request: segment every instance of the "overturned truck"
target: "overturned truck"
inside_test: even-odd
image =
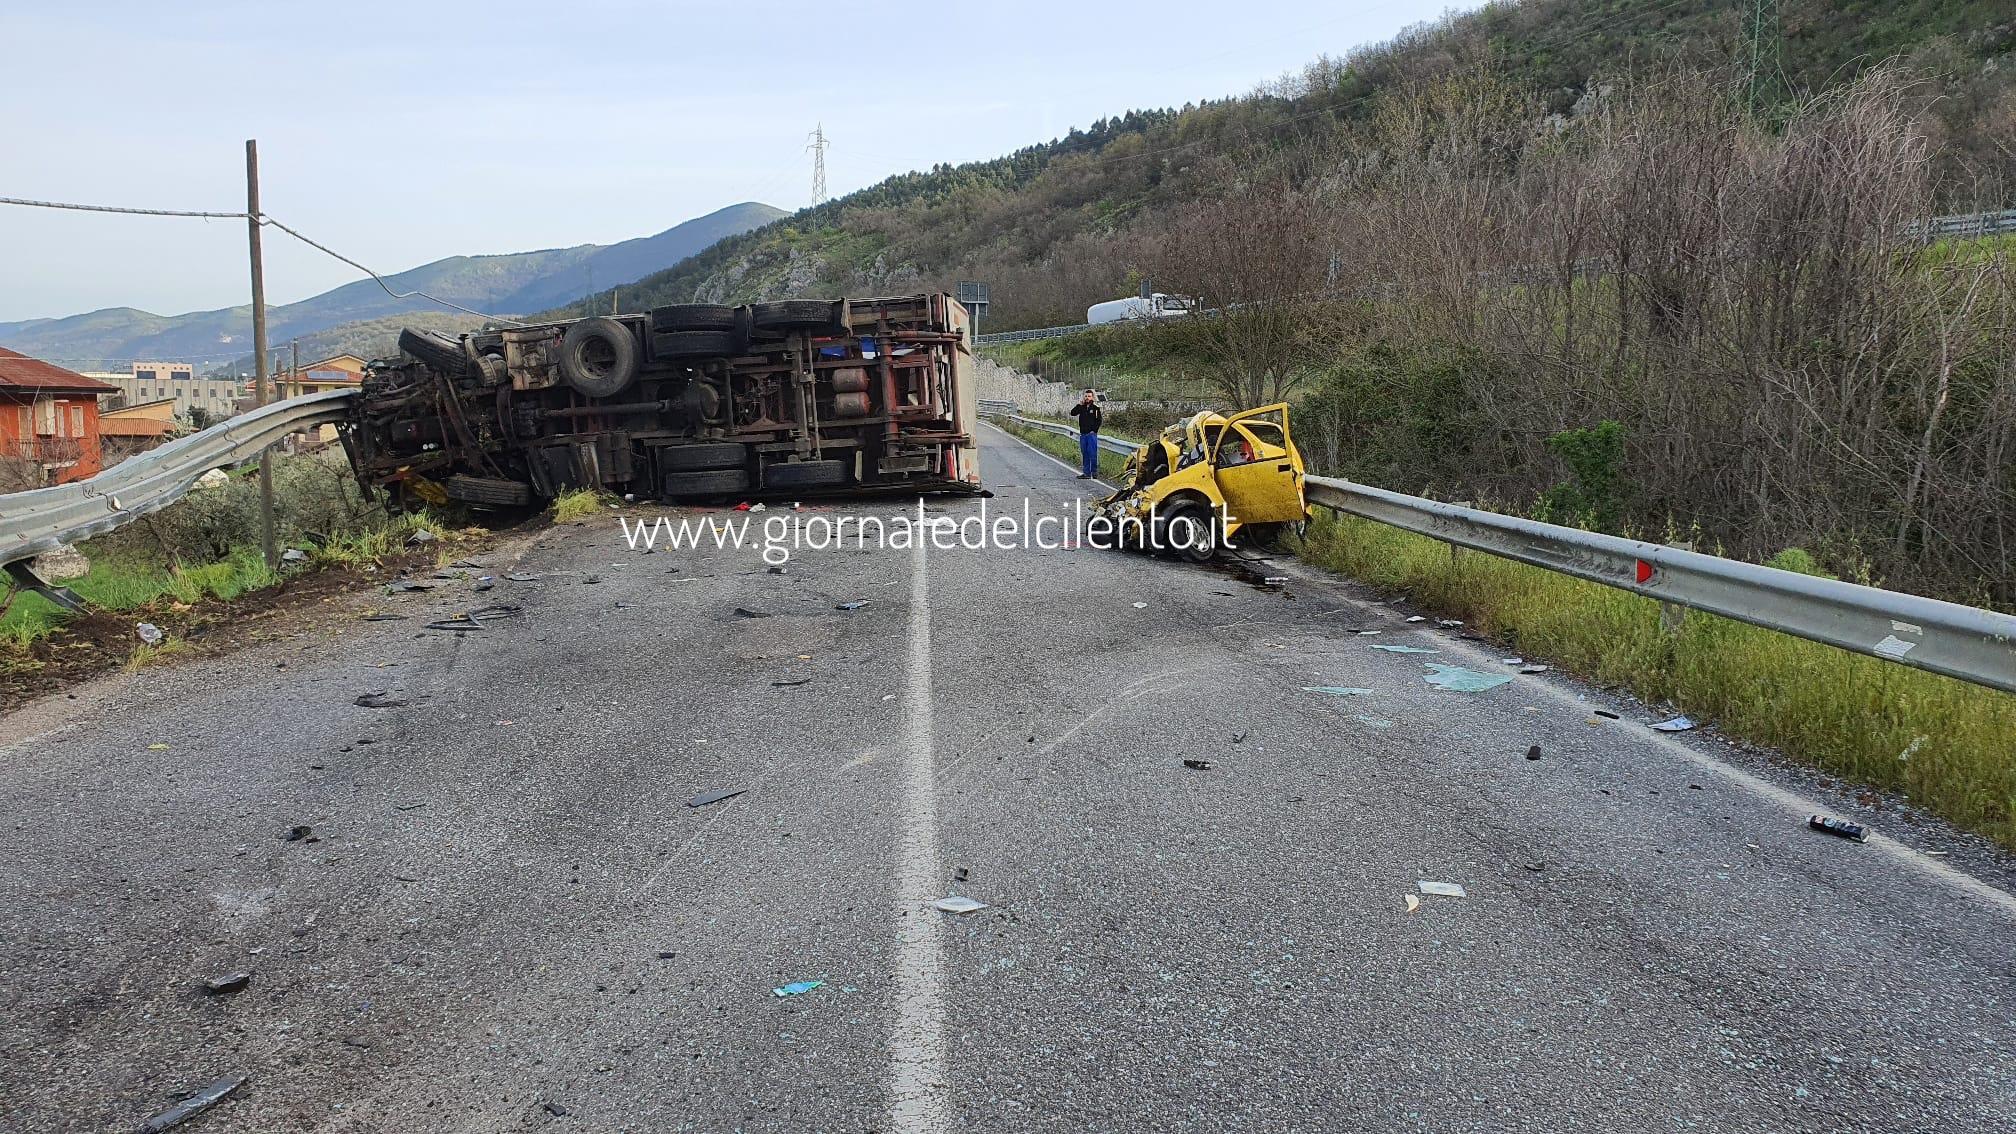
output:
[[[350,420],[338,427],[359,478],[404,498],[494,506],[523,505],[581,488],[669,498],[706,500],[755,495],[807,496],[859,490],[979,491],[969,317],[947,294],[830,301],[784,301],[741,306],[679,303],[650,311],[485,331],[457,339],[408,329],[400,337],[401,358],[372,363]]]

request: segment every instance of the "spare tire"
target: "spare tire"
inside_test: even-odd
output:
[[[801,330],[843,335],[849,331],[850,313],[847,300],[834,301],[789,300],[755,304],[752,309],[752,324],[757,331],[784,331]]]
[[[665,359],[707,357],[722,357],[742,353],[737,334],[731,331],[683,331],[652,335],[653,357]]]
[[[462,376],[474,366],[459,342],[440,333],[403,328],[397,341],[402,351],[438,373],[449,376]]]
[[[728,305],[695,303],[660,306],[650,310],[651,329],[656,332],[708,331],[732,331],[736,329],[736,308]]]
[[[705,442],[657,447],[659,469],[667,472],[715,469],[741,469],[746,459],[747,449],[743,444],[735,442]]]
[[[559,366],[563,377],[571,387],[588,398],[607,398],[620,394],[635,382],[640,365],[637,340],[623,323],[608,317],[593,317],[573,323],[565,332],[560,347]]]
[[[848,483],[849,463],[836,460],[818,460],[819,461],[781,462],[763,468],[763,487],[773,489],[831,487]]]

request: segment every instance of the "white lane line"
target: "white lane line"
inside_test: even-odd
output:
[[[932,687],[931,612],[925,540],[919,539],[913,551],[907,684],[904,698],[903,787],[894,895],[896,908],[895,1017],[891,1038],[891,1129],[899,1134],[938,1134],[950,1128],[945,1070],[944,973],[937,916],[928,903],[940,895]]]
[[[1048,460],[1057,465],[1075,478],[1080,470],[1068,464],[1059,458],[1035,445],[991,423],[983,423],[1000,433],[1008,440],[1021,445],[1030,451]],[[1109,494],[1115,490],[1114,486],[1097,477],[1090,478],[1090,483],[1098,484],[1106,489]]]

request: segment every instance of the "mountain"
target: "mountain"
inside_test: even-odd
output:
[[[656,234],[605,246],[589,244],[513,254],[449,257],[385,278],[396,291],[420,290],[468,307],[503,315],[551,307],[601,286],[637,278],[674,265],[725,238],[753,229],[786,214],[772,206],[748,201],[693,219]],[[162,358],[225,362],[247,350],[251,336],[249,305],[166,317],[130,308],[111,308],[69,317],[0,323],[0,344],[37,357],[70,360],[73,368],[103,360]],[[443,308],[422,298],[396,299],[368,278],[342,286],[300,302],[268,307],[268,337],[275,348],[291,339],[316,336],[342,326],[416,312],[441,313]]]
[[[1531,94],[1536,130],[1547,115],[1571,117],[1600,102],[1616,78],[1679,69],[1726,74],[1732,93],[1758,100],[1778,119],[1805,101],[1895,57],[1922,79],[1919,103],[1932,132],[1939,209],[1951,213],[2016,204],[2016,175],[2007,158],[2016,108],[2016,26],[2006,0],[1779,0],[1776,35],[1754,36],[1755,5],[1727,0],[1505,0],[1406,31],[1389,43],[1315,60],[1302,75],[1241,96],[1168,110],[1132,111],[999,159],[908,173],[771,223],[621,289],[626,310],[669,302],[749,300],[946,288],[961,279],[988,281],[992,291],[988,330],[1078,322],[1091,302],[1132,293],[1172,214],[1237,191],[1255,166],[1319,163],[1422,85],[1487,70]],[[585,303],[571,301],[550,316],[609,309],[608,292]],[[1752,58],[1764,61],[1754,83],[1745,72]]]

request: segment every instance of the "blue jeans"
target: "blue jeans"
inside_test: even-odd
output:
[[[1079,436],[1081,455],[1081,471],[1087,476],[1096,476],[1098,472],[1098,455],[1099,451],[1097,434],[1080,432]]]

